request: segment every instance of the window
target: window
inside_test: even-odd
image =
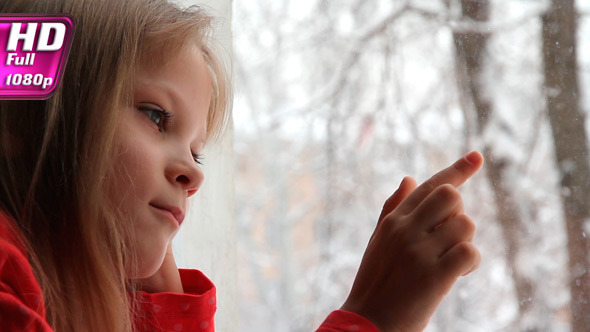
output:
[[[590,299],[589,247],[590,221],[590,171],[586,123],[590,102],[590,3],[581,0],[568,10],[568,1],[481,0],[391,1],[375,0],[233,1],[236,98],[234,110],[237,196],[240,325],[243,331],[311,331],[333,309],[338,308],[346,297],[384,200],[396,189],[404,174],[423,180],[468,150],[477,149],[485,154],[486,163],[483,170],[461,189],[467,210],[479,227],[475,240],[483,255],[482,266],[469,277],[460,279],[432,319],[427,331],[589,331]]]

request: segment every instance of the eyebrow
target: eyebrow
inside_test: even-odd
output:
[[[172,89],[165,84],[161,84],[161,81],[151,80],[142,80],[135,83],[156,91],[160,96],[165,96],[173,105],[168,106],[177,106],[171,108],[175,109],[179,108],[178,107],[178,101],[181,100],[180,96]],[[150,93],[154,93],[151,90]]]

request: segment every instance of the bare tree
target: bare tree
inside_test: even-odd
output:
[[[475,275],[464,279],[447,298],[442,313],[430,325],[432,331],[519,330],[533,326],[536,331],[561,330],[570,323],[566,274],[571,273],[572,287],[589,282],[580,278],[588,267],[587,261],[571,265],[581,270],[566,269],[566,232],[559,217],[563,212],[552,180],[559,172],[550,161],[553,154],[545,113],[537,111],[545,106],[539,87],[541,78],[539,18],[546,8],[542,3],[511,0],[441,0],[437,1],[319,0],[305,2],[261,0],[257,2],[234,2],[245,23],[237,31],[236,73],[238,101],[236,135],[238,210],[240,264],[242,330],[256,331],[270,327],[277,331],[309,331],[344,299],[384,198],[404,174],[422,179],[469,145],[484,151],[487,170],[466,187],[466,208],[475,212],[479,230],[476,241],[485,257]],[[567,145],[579,145],[573,157],[561,158],[563,173],[572,178],[572,170],[580,171],[575,163],[588,157],[578,151],[588,147],[566,138]],[[559,91],[572,90],[547,84],[547,94],[554,96]],[[572,304],[586,301],[588,292],[572,296]],[[561,186],[561,194],[566,196],[581,188]],[[579,321],[588,308],[574,309],[574,319]],[[554,132],[572,136],[572,127],[564,126]],[[577,229],[569,233],[579,238],[583,235],[580,216]],[[513,141],[511,149],[501,149],[504,137]],[[580,187],[586,173],[568,182]],[[453,42],[449,42],[449,31],[453,31]]]
[[[572,332],[590,331],[590,299],[589,244],[584,235],[584,226],[590,216],[590,169],[588,157],[588,140],[584,125],[585,117],[580,107],[577,72],[576,43],[577,18],[573,0],[553,0],[547,13],[542,18],[543,52],[545,80],[545,90],[547,109],[553,135],[555,155],[560,178],[561,195],[568,239],[570,306],[572,317]]]
[[[534,289],[532,281],[523,274],[517,263],[517,259],[521,251],[521,238],[520,240],[522,221],[516,204],[516,200],[504,175],[507,169],[514,166],[511,161],[495,154],[493,147],[494,142],[485,142],[483,147],[484,163],[487,179],[494,194],[496,216],[501,228],[506,248],[506,261],[512,277],[519,306],[519,317],[524,317],[530,309],[531,300],[534,296]],[[486,62],[485,57],[486,48],[489,36],[488,32],[468,30],[460,30],[453,33],[456,50],[456,65],[458,82],[460,89],[462,106],[466,119],[474,118],[469,112],[475,113],[475,121],[466,122],[467,127],[475,127],[477,135],[483,136],[492,118],[493,109],[491,103],[485,96],[486,84],[483,80],[483,68]],[[461,3],[463,19],[481,23],[489,20],[490,10],[490,2],[462,0]],[[471,122],[476,122],[473,126]]]

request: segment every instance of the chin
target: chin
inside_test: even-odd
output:
[[[166,252],[165,246],[159,253],[152,253],[145,255],[140,255],[135,269],[126,269],[126,277],[130,279],[140,279],[147,278],[152,276],[159,270],[162,265]],[[142,259],[142,257],[146,257],[149,259]]]
[[[160,263],[156,263],[149,265],[145,266],[145,267],[140,265],[138,271],[138,276],[135,278],[147,278],[153,276],[158,271],[162,264],[162,262],[158,262]]]

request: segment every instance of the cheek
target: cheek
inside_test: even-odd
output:
[[[111,197],[120,203],[135,205],[134,202],[140,202],[146,199],[146,194],[149,194],[149,189],[155,176],[155,156],[153,151],[148,151],[148,145],[144,142],[135,138],[127,136],[119,139],[115,151],[113,158],[113,170],[114,174],[110,178]]]

